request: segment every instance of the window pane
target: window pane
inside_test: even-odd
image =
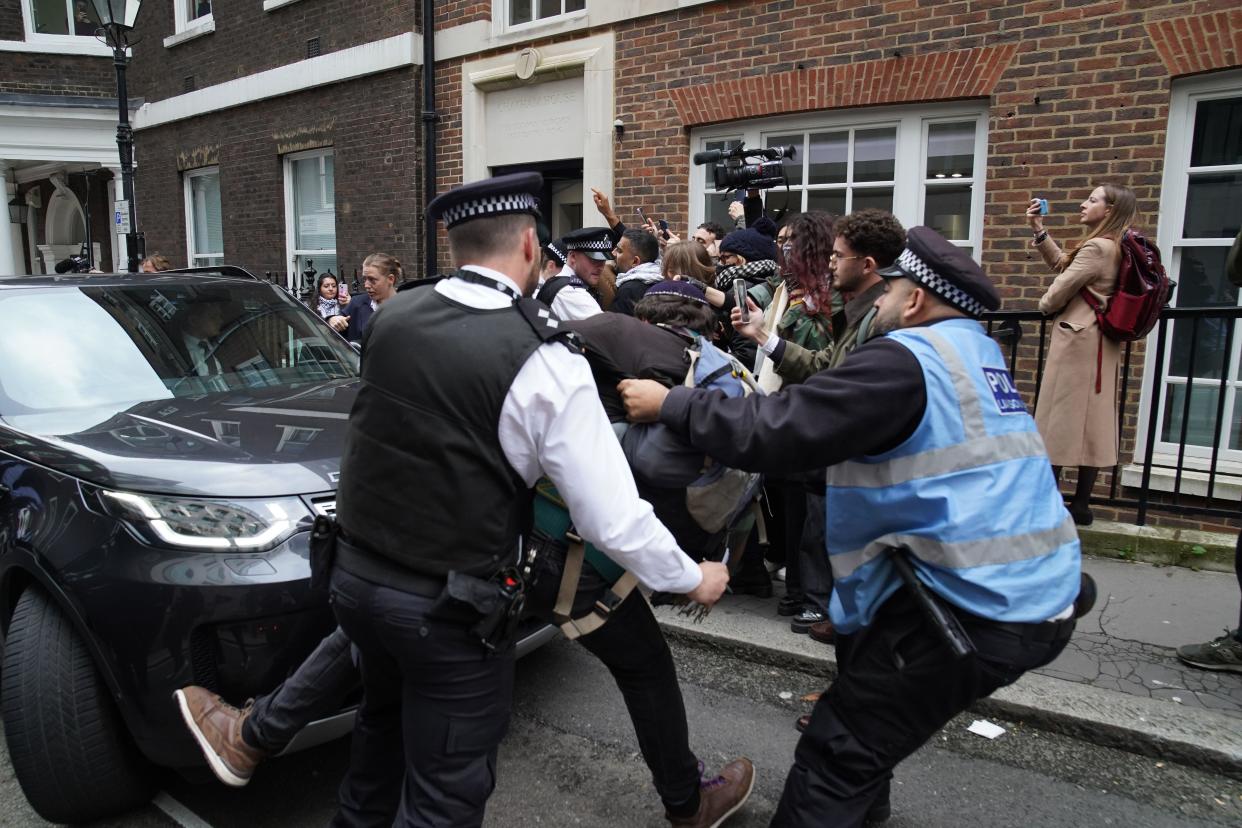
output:
[[[795,149],[795,154],[793,158],[782,159],[782,163],[790,185],[795,186],[801,185],[803,181],[804,147],[803,134],[796,134],[772,136],[766,139],[765,146],[769,148],[779,146],[783,147],[792,145]]]
[[[34,31],[43,34],[70,34],[67,16],[67,7],[64,0],[31,0]]]
[[[586,0],[566,0],[565,5],[565,12],[585,10]]]
[[[1180,265],[1177,276],[1176,304],[1181,307],[1219,306],[1232,307],[1237,304],[1238,288],[1230,284],[1224,273],[1224,265],[1227,252],[1227,247],[1209,248],[1182,248]],[[1172,343],[1167,372],[1174,376],[1187,376],[1190,369],[1190,351],[1193,340],[1195,344],[1194,376],[1202,378],[1219,378],[1226,358],[1225,341],[1227,326],[1235,324],[1229,320],[1205,318],[1199,320],[1197,328],[1191,320],[1179,320],[1173,323]]]
[[[1216,416],[1219,387],[1214,384],[1198,384],[1191,390],[1189,415],[1186,419],[1187,425],[1186,443],[1190,445],[1211,446],[1216,428]],[[1167,387],[1162,436],[1163,441],[1176,443],[1180,441],[1187,387],[1183,385],[1171,385]]]
[[[335,275],[340,276],[336,257],[331,254],[313,254],[297,256],[296,271],[300,279],[305,271],[313,269],[315,274],[305,279],[304,284],[313,288],[318,274],[330,271]]]
[[[185,0],[187,7],[187,20],[193,20],[208,15],[212,13],[212,5],[211,0]]]
[[[705,197],[703,214],[705,221],[715,222],[727,230],[733,228],[733,221],[728,214],[728,200],[722,200],[721,196],[712,194]]]
[[[78,0],[74,4],[74,34],[78,36],[94,36],[99,29],[98,15],[93,4]]]
[[[814,184],[827,183],[843,183],[847,181],[848,161],[848,148],[849,132],[840,132],[811,134],[809,181]]]
[[[765,199],[765,208],[770,213],[780,210],[786,211],[791,214],[802,212],[802,190],[794,189],[787,191],[783,188],[774,188],[766,192]],[[732,227],[731,222],[725,227]]]
[[[509,0],[509,7],[510,11],[509,20],[510,25],[513,25],[532,21],[532,0]]]
[[[1203,166],[1233,164],[1242,164],[1242,97],[1199,102],[1196,107],[1194,133],[1192,145],[1191,166]]]
[[[561,13],[561,0],[539,0],[538,13],[538,18],[545,18],[555,16]]]
[[[964,240],[970,237],[970,218],[972,185],[951,185],[947,186],[927,186],[923,222],[949,240]]]
[[[835,216],[842,216],[845,212],[846,190],[831,190],[829,191],[810,191],[808,198],[808,210],[813,210],[826,212]]]
[[[851,210],[855,211],[863,209],[873,208],[891,212],[893,205],[893,190],[890,186],[886,188],[854,188]]]
[[[890,181],[894,179],[896,136],[896,128],[882,128],[884,129],[857,130],[854,135],[854,181]]]
[[[335,249],[333,162],[332,156],[298,159],[292,163],[294,198],[296,247],[302,250],[325,249]]]
[[[976,125],[972,122],[948,124],[932,124],[928,126],[927,169],[927,178],[956,178],[972,176],[974,167],[974,144]]]
[[[1242,172],[1208,175],[1192,175],[1189,180],[1186,202],[1186,210],[1183,234],[1184,238],[1232,238],[1236,236],[1242,222]]]
[[[218,174],[194,176],[190,179],[191,191],[191,201],[193,209],[194,249],[196,256],[223,252],[221,199]]]

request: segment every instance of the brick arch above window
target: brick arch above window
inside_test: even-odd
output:
[[[1155,21],[1147,25],[1149,36],[1163,63],[1174,77],[1242,66],[1242,10],[1230,10]]]
[[[713,83],[674,88],[669,92],[684,127],[691,127],[729,121],[834,108],[987,97],[1017,52],[1017,44],[1011,44],[957,51],[922,54],[725,80]]]

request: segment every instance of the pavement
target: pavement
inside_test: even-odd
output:
[[[1183,665],[1174,654],[1179,645],[1206,641],[1223,634],[1224,626],[1237,624],[1240,596],[1234,574],[1084,556],[1083,566],[1096,580],[1100,594],[1093,611],[1079,621],[1072,639],[1059,659],[975,705],[976,712],[1017,720],[1105,745],[1174,761],[1242,779],[1242,674],[1200,670]],[[790,631],[789,618],[775,614],[784,585],[777,580],[772,598],[727,595],[702,622],[692,621],[669,606],[655,610],[667,634],[712,644],[756,662],[821,671],[828,680],[836,673],[834,648]]]

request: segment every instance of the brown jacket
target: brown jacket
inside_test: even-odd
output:
[[[1058,274],[1038,304],[1041,312],[1054,317],[1046,363],[1034,417],[1054,466],[1114,467],[1118,458],[1117,380],[1120,358],[1120,346],[1100,332],[1094,312],[1079,293],[1085,287],[1105,303],[1115,291],[1119,261],[1117,244],[1109,238],[1097,238],[1086,242],[1066,269]],[[1049,236],[1037,247],[1047,264],[1055,269],[1062,251]],[[1100,377],[1100,393],[1096,392],[1097,369]]]

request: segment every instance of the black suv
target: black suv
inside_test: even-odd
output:
[[[0,278],[0,572],[0,625],[4,634],[2,685],[4,730],[17,778],[34,809],[53,822],[77,822],[113,814],[145,801],[155,785],[154,767],[202,767],[202,756],[181,721],[171,692],[187,684],[205,685],[234,703],[273,689],[335,625],[324,595],[308,589],[307,539],[314,514],[332,512],[345,428],[359,380],[356,351],[292,295],[235,267],[190,272]],[[307,746],[349,731],[353,708],[304,730],[297,744]],[[548,638],[546,627],[522,649]]]

